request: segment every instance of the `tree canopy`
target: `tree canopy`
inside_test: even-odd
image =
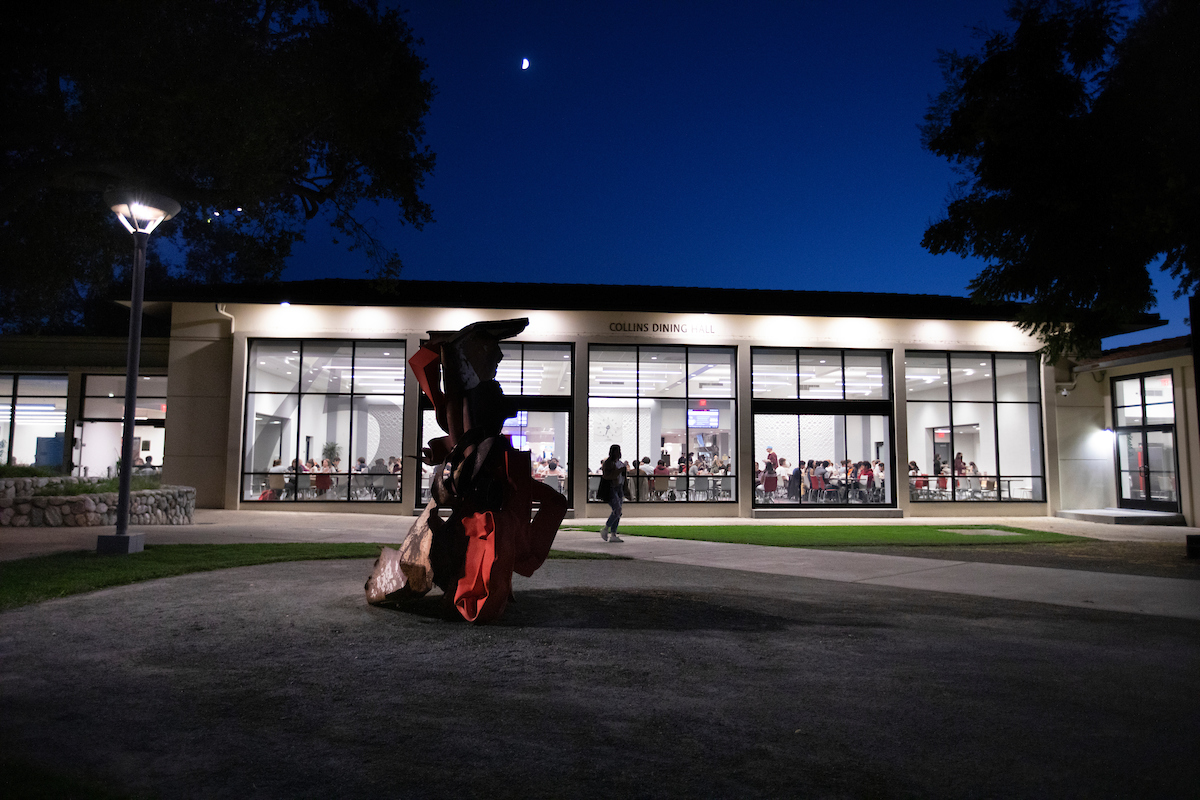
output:
[[[53,0],[11,8],[0,31],[3,165],[0,186],[0,330],[51,330],[77,324],[89,297],[101,296],[132,262],[131,240],[100,200],[106,187],[143,187],[175,198],[184,210],[152,236],[148,281],[168,274],[182,280],[233,281],[278,279],[293,245],[303,239],[308,222],[319,216],[347,246],[364,248],[383,275],[397,272],[400,260],[354,212],[360,202],[375,201],[418,228],[431,219],[431,208],[418,197],[435,156],[423,143],[423,122],[434,92],[411,31],[397,11],[381,10],[373,0],[221,0],[180,4],[133,0],[82,3]]]
[[[1039,336],[1049,357],[1094,351],[1102,338],[1134,322],[1154,305],[1149,268],[1160,261],[1177,281],[1177,297],[1194,290],[1200,267],[1200,152],[1200,4],[1192,0],[1146,0],[1134,20],[1124,18],[1119,0],[1017,0],[1007,11],[1016,28],[987,34],[980,53],[945,52],[940,56],[946,86],[930,105],[922,132],[924,147],[954,164],[960,175],[943,218],[928,226],[921,244],[935,254],[950,252],[982,258],[986,265],[969,286],[976,299],[1025,301],[1020,325]]]

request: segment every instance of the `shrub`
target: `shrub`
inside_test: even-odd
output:
[[[119,485],[119,479],[115,477],[95,482],[84,482],[69,484],[53,483],[35,490],[33,494],[37,496],[70,496],[88,494],[117,493]],[[131,476],[131,491],[157,489],[161,487],[161,478],[157,476]]]
[[[61,477],[61,474],[51,469],[42,467],[0,465],[0,478],[19,478],[42,477]]]

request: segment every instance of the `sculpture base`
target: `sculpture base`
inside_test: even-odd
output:
[[[102,555],[111,554],[130,554],[144,551],[145,533],[139,533],[122,535],[101,535],[97,537],[97,553]]]

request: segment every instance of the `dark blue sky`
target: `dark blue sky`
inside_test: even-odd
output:
[[[925,226],[940,215],[954,175],[946,163],[921,150],[918,128],[930,97],[941,89],[937,50],[978,48],[975,25],[1004,26],[1006,0],[723,2],[467,2],[463,0],[417,0],[403,3],[438,91],[427,121],[426,143],[437,153],[437,166],[423,193],[437,219],[420,232],[394,223],[394,211],[374,209],[381,236],[402,254],[407,279],[495,280],[964,294],[979,262],[929,254],[919,244]],[[360,276],[369,265],[314,226],[284,277]],[[1187,301],[1158,309],[1174,326],[1105,342],[1111,346],[1181,334]]]

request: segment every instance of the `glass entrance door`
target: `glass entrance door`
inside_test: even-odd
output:
[[[1171,378],[1170,374],[1151,374],[1114,381],[1114,410],[1116,418],[1118,498],[1120,507],[1177,512],[1179,508],[1179,494],[1177,477],[1174,424],[1161,424],[1174,419]]]

